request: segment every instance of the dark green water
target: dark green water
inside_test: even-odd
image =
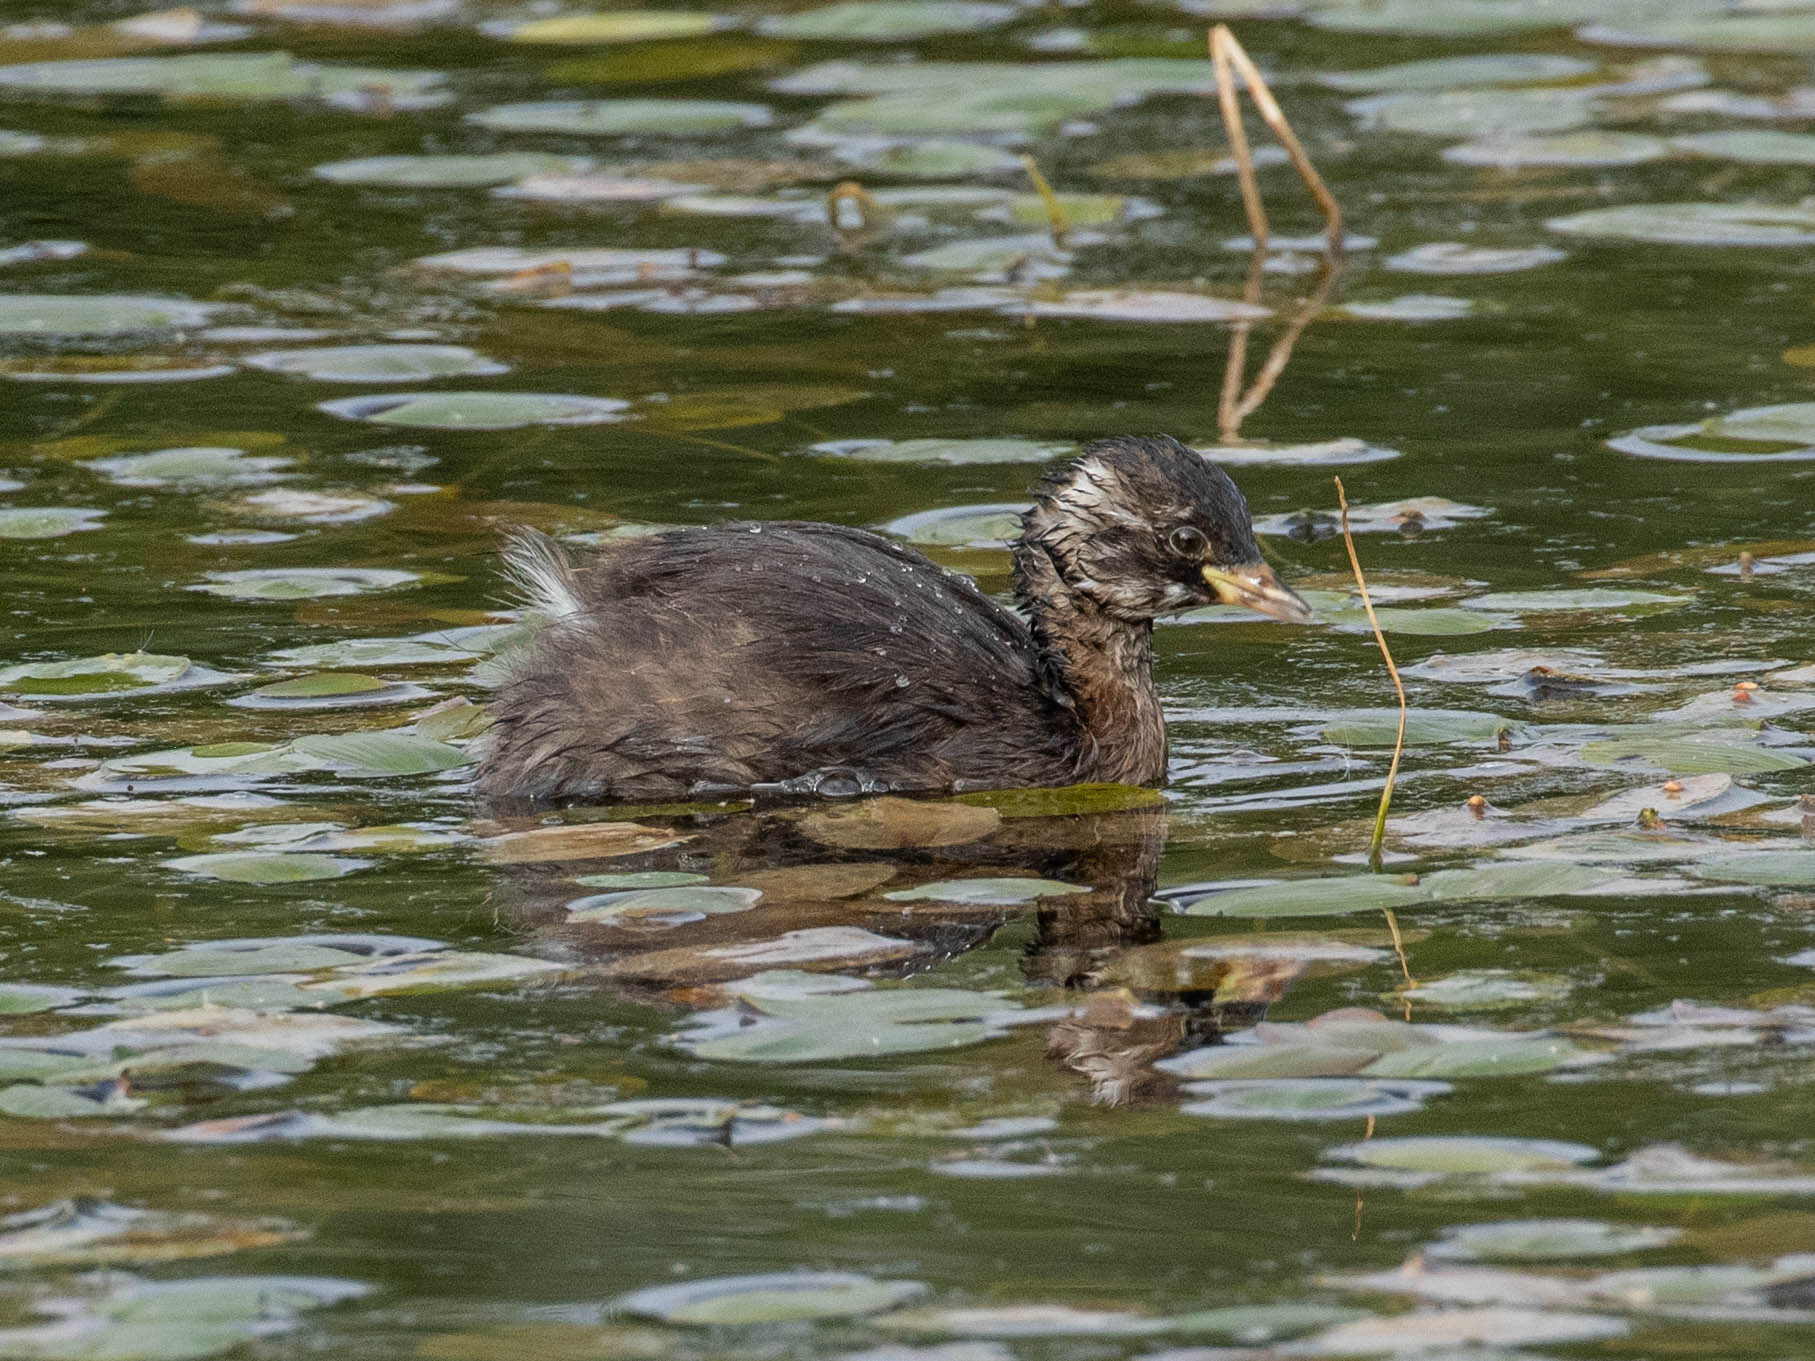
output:
[[[1686,5],[1332,5],[1236,22],[1361,237],[1331,280],[1301,251],[1264,273],[1249,369],[1308,314],[1282,377],[1239,434],[1274,455],[1235,468],[1281,576],[1320,595],[1315,627],[1210,616],[1159,630],[1174,779],[1158,804],[1123,791],[846,816],[745,805],[566,813],[565,822],[634,821],[551,849],[541,821],[484,819],[462,785],[473,721],[509,611],[494,549],[516,523],[584,538],[735,516],[884,525],[925,510],[1018,503],[1043,461],[1095,436],[1162,431],[1212,446],[1232,325],[1175,318],[1249,281],[1234,176],[1116,159],[1223,154],[1199,18],[1150,5],[868,7],[949,30],[868,41],[760,24],[769,11],[727,6],[719,33],[535,43],[530,13],[455,2],[403,23],[349,0],[338,17],[270,4],[130,30],[121,4],[9,5],[0,51],[0,1013],[0,1356],[36,1357],[832,1357],[864,1352],[952,1361],[1299,1355],[1800,1357],[1815,1347],[1815,854],[1806,839],[1815,551],[1812,213],[1812,11]],[[819,200],[846,178],[881,194],[931,182],[861,161],[920,132],[1031,153],[1061,194],[1092,194],[1061,252],[1012,157],[858,232],[828,227]],[[313,169],[358,158],[496,152],[592,160],[547,171],[633,180],[646,201],[539,202],[489,188],[338,183]],[[1391,691],[1327,522],[1336,472],[1357,506],[1436,498],[1357,537],[1415,707],[1382,881],[1360,865],[1391,737]],[[317,403],[445,390],[615,398],[604,423],[479,429],[344,419]],[[767,108],[762,126],[690,130],[680,106],[624,132],[499,131],[471,114],[543,99],[731,100]],[[258,367],[266,352],[373,344],[462,346],[510,371],[326,379]],[[711,1320],[629,1291],[770,1272],[841,1272],[922,1289],[785,1284],[779,1306],[740,1295]],[[1689,241],[1575,216],[1624,204],[1728,204]],[[849,106],[914,61],[1007,63],[874,110]],[[171,67],[16,69],[26,63],[214,55],[209,98],[165,97]],[[574,271],[460,273],[415,262],[475,247],[519,247]],[[208,303],[212,312],[67,321],[61,296]],[[231,702],[265,685],[323,671],[368,676],[332,699]],[[1007,555],[982,531],[929,551],[1005,590]],[[1260,171],[1279,233],[1319,225],[1289,168]],[[918,253],[1011,235],[1010,266],[940,269]],[[1408,268],[1403,253],[1437,242],[1543,254]],[[1332,89],[1329,74],[1494,53],[1511,64],[1403,72]],[[585,876],[692,875],[630,915],[595,896],[656,883]],[[860,440],[956,441],[885,461],[812,449]],[[1123,289],[1151,294],[1131,320],[1061,314]],[[1356,463],[1292,448],[1346,437],[1399,455]],[[164,382],[84,381],[137,364],[213,373]],[[1502,1234],[1467,1259],[1465,1225],[1588,1220]],[[1051,445],[1006,463],[973,458],[997,436]],[[940,289],[986,289],[951,311],[903,307]],[[1419,319],[1368,318],[1365,305],[1410,296]],[[1066,61],[1079,73],[1030,95],[1027,74]],[[1414,91],[1376,114],[1345,106],[1377,89]],[[574,252],[628,251],[603,277]],[[194,946],[253,940],[246,962]],[[1610,44],[1592,20],[1658,45]]]

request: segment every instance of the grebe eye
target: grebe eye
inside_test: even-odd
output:
[[[1169,534],[1167,540],[1169,548],[1177,555],[1188,558],[1200,558],[1206,555],[1208,548],[1208,540],[1204,533],[1194,526],[1185,525],[1174,528]]]

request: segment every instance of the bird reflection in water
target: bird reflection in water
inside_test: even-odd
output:
[[[1031,930],[1018,964],[1024,980],[1064,1009],[1046,1032],[1050,1059],[1088,1081],[1095,1099],[1116,1105],[1172,1099],[1175,1085],[1151,1063],[1185,1046],[1209,1043],[1263,1018],[1297,975],[1294,967],[1277,960],[1192,958],[1162,940],[1162,908],[1154,896],[1169,814],[1156,804],[1063,816],[1002,816],[988,805],[882,798],[858,803],[700,809],[680,813],[613,809],[610,822],[505,820],[491,826],[500,910],[547,955],[576,963],[641,1001],[722,1006],[715,986],[768,969],[800,969],[886,979],[920,975],[983,945],[1013,922]],[[611,911],[613,885],[651,874],[703,876],[731,911]],[[1057,881],[1053,894],[1020,904],[953,902],[901,893],[958,879]],[[583,882],[605,875],[606,889]]]

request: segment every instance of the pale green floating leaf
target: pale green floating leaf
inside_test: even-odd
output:
[[[604,45],[661,40],[669,41],[703,36],[730,26],[733,21],[709,13],[653,10],[622,10],[606,12],[584,12],[524,21],[508,20],[480,25],[483,32],[518,43],[580,45]]]
[[[712,268],[726,263],[726,257],[716,252],[689,248],[649,248],[577,246],[572,248],[530,249],[515,247],[474,247],[420,258],[414,262],[417,267],[480,276],[506,275],[567,264],[577,275],[621,275],[626,281],[650,277],[682,277],[697,268]]]
[[[1395,999],[1410,1000],[1417,1007],[1431,1006],[1456,1010],[1494,1010],[1560,1000],[1572,990],[1572,982],[1563,975],[1489,968],[1460,971],[1432,979],[1421,979],[1415,988],[1408,987],[1391,994]]]
[[[404,108],[445,100],[440,73],[337,66],[302,61],[284,52],[242,53],[236,52],[49,62],[0,66],[0,89],[21,93],[88,95],[135,94],[185,98],[238,99],[347,98],[375,88],[387,91],[393,107]]]
[[[1410,906],[1422,900],[1418,887],[1390,878],[1371,874],[1285,881],[1225,890],[1190,899],[1176,909],[1184,915],[1245,917],[1318,916]]]
[[[1750,247],[1787,247],[1815,245],[1815,205],[1786,206],[1717,202],[1631,204],[1595,209],[1548,220],[1545,225],[1552,231],[1580,237],[1666,244]]]
[[[1270,309],[1242,301],[1179,291],[1120,289],[1073,290],[1055,299],[1034,298],[1027,308],[1035,316],[1123,322],[1192,324],[1217,323],[1261,319],[1271,315]]]
[[[1061,193],[1054,197],[1071,228],[1101,227],[1123,221],[1132,215],[1153,216],[1158,212],[1154,205],[1113,194]],[[1009,203],[1003,218],[1021,225],[1040,226],[1049,224],[1051,210],[1044,198],[1037,194],[1020,194]]]
[[[1802,402],[1747,408],[1692,423],[1650,426],[1607,440],[1609,447],[1628,454],[1668,460],[1710,462],[1797,462],[1815,459],[1815,403]]]
[[[1588,24],[1577,34],[1583,41],[1613,45],[1668,46],[1715,52],[1742,52],[1785,56],[1815,53],[1815,18],[1807,13],[1744,12],[1749,8],[1761,11],[1778,9],[1782,0],[1769,0],[1758,6],[1718,7],[1711,13],[1703,6],[1685,5],[1680,12],[1641,9]],[[1801,7],[1793,2],[1780,7],[1794,11]],[[1586,18],[1599,17],[1592,8]]]
[[[390,344],[265,351],[248,355],[245,362],[252,367],[330,382],[404,382],[468,376],[491,376],[509,372],[509,366],[487,359],[467,347],[454,345]]]
[[[1560,132],[1583,126],[1592,120],[1592,104],[1586,93],[1570,89],[1511,89],[1481,88],[1405,91],[1366,96],[1349,102],[1345,107],[1365,128],[1384,131],[1486,140],[1541,133]]]
[[[1302,1355],[1346,1357],[1369,1356],[1493,1356],[1478,1349],[1532,1345],[1584,1343],[1623,1336],[1631,1326],[1622,1318],[1549,1309],[1502,1307],[1471,1307],[1402,1314],[1347,1323],[1294,1343],[1294,1351]]]
[[[334,416],[384,425],[426,429],[491,431],[536,426],[589,425],[620,420],[629,403],[618,399],[526,392],[473,391],[376,394],[319,403],[317,409]]]
[[[0,669],[0,694],[41,699],[104,695],[213,684],[232,679],[221,673],[195,666],[188,658],[144,653],[99,655],[56,662],[24,663]]]
[[[335,183],[402,188],[477,188],[507,184],[532,175],[577,172],[589,165],[584,159],[529,152],[498,152],[481,154],[413,155],[380,156],[333,162],[314,167],[315,177]]]
[[[439,942],[420,938],[379,934],[325,933],[285,937],[252,937],[200,942],[156,954],[120,956],[108,962],[143,978],[208,978],[280,973],[313,973],[325,970],[367,966],[375,959],[398,954],[419,957],[422,952],[444,948]]]
[[[827,1319],[859,1318],[894,1308],[928,1292],[923,1283],[901,1280],[880,1280],[849,1272],[779,1272],[755,1275],[713,1278],[642,1289],[619,1297],[611,1307],[624,1313],[674,1324],[705,1326],[745,1326]]]
[[[426,579],[422,574],[394,569],[316,568],[256,569],[206,573],[207,581],[187,588],[193,591],[239,600],[293,601],[352,595],[406,588],[424,584]]]
[[[1585,1051],[1566,1040],[1556,1038],[1511,1036],[1493,1039],[1451,1042],[1384,1053],[1361,1071],[1368,1077],[1446,1079],[1527,1075],[1548,1072],[1583,1056]]]
[[[1498,248],[1478,247],[1456,242],[1432,242],[1386,258],[1384,267],[1391,270],[1431,275],[1479,275],[1517,272],[1558,262],[1565,258],[1564,252],[1548,247]]]
[[[1805,758],[1787,750],[1770,748],[1746,742],[1743,730],[1718,730],[1685,736],[1666,733],[1613,737],[1592,741],[1583,746],[1579,754],[1584,763],[1596,766],[1612,766],[1638,762],[1678,775],[1717,773],[1736,775],[1799,769],[1809,764]]]
[[[1666,140],[1644,134],[1599,130],[1584,130],[1550,135],[1517,136],[1461,144],[1444,149],[1443,159],[1452,164],[1510,170],[1531,166],[1612,168],[1637,165],[1665,158],[1683,139]]]
[[[961,179],[977,175],[1021,173],[1021,163],[1015,155],[1001,148],[972,142],[942,139],[926,139],[914,141],[877,144],[868,140],[832,147],[833,153],[876,174],[920,180]]]
[[[884,893],[883,898],[893,901],[930,901],[982,906],[1013,906],[1049,897],[1089,892],[1089,887],[1040,878],[961,878],[936,882]]]
[[[261,687],[250,693],[264,698],[285,700],[335,698],[369,695],[389,688],[390,683],[376,678],[355,674],[330,672],[310,674]]]
[[[1028,1304],[955,1308],[925,1308],[892,1312],[875,1320],[875,1325],[893,1332],[919,1335],[1000,1338],[1038,1338],[1148,1336],[1172,1331],[1170,1319],[1113,1309],[1091,1310],[1059,1304]]]
[[[83,465],[100,473],[119,486],[158,488],[172,487],[181,489],[263,485],[283,480],[292,475],[281,471],[292,464],[291,458],[276,456],[249,456],[239,449],[222,447],[179,447],[138,454],[126,454],[92,460]]]
[[[811,446],[809,452],[866,462],[959,465],[1044,462],[1075,454],[1077,445],[1018,438],[996,437],[988,438],[857,439],[825,442]]]
[[[160,1262],[218,1255],[279,1244],[305,1236],[279,1222],[223,1219],[204,1214],[159,1212],[120,1205],[81,1195],[0,1219],[0,1269],[113,1266],[134,1262]]]
[[[1340,315],[1353,319],[1368,321],[1398,321],[1417,323],[1460,319],[1473,314],[1477,307],[1476,300],[1439,295],[1407,294],[1395,298],[1377,301],[1352,301],[1341,304],[1335,309]]]
[[[1573,79],[1594,72],[1597,63],[1584,59],[1548,53],[1490,53],[1427,59],[1353,71],[1324,73],[1315,78],[1321,84],[1344,92],[1361,93],[1408,90],[1441,91],[1460,87],[1533,85]]]
[[[725,132],[767,125],[772,115],[765,105],[704,100],[622,99],[614,100],[569,100],[502,104],[468,115],[468,122],[503,132],[546,132],[576,135],[688,135]]]
[[[673,1040],[699,1059],[775,1063],[817,1063],[950,1049],[979,1043],[1003,1033],[1000,1017],[1014,1008],[996,995],[949,988],[909,988],[806,993],[765,988],[737,993],[761,1014],[754,1022],[745,1010],[703,1013]]]
[[[573,881],[577,884],[602,890],[621,890],[665,888],[691,886],[708,882],[708,875],[678,871],[634,871],[632,872],[595,874],[580,876]]]
[[[218,307],[179,299],[127,295],[25,294],[0,294],[0,336],[78,337],[123,335],[138,332],[171,330],[204,325]],[[0,89],[4,86],[4,73],[11,68],[0,67]]]
[[[737,886],[675,885],[596,894],[567,903],[567,920],[632,925],[641,922],[660,923],[668,921],[698,920],[707,916],[746,911],[756,906],[764,895],[757,889]]]
[[[64,1087],[29,1084],[16,1084],[0,1088],[0,1115],[22,1119],[56,1120],[125,1114],[134,1108],[134,1104],[127,1102],[110,1103],[80,1094]],[[0,1329],[0,1348],[5,1346],[5,1332]]]
[[[0,539],[48,539],[104,528],[99,522],[108,514],[104,509],[63,507],[0,507]]]
[[[417,775],[449,770],[471,763],[475,758],[459,748],[411,732],[394,730],[388,731],[309,735],[295,740],[290,746],[299,754],[324,763],[343,772],[374,775]]]
[[[413,955],[384,956],[334,971],[331,976],[301,985],[308,994],[347,999],[410,994],[525,982],[531,980],[546,981],[565,970],[560,964],[516,955],[497,953],[439,950]]]
[[[1409,745],[1493,742],[1517,726],[1509,719],[1489,712],[1433,709],[1411,709],[1407,713],[1404,740]],[[1359,709],[1335,713],[1325,720],[1320,729],[1325,740],[1344,746],[1392,746],[1397,739],[1400,713],[1395,709]]]
[[[184,857],[164,862],[167,868],[198,876],[248,884],[279,884],[307,882],[341,877],[370,866],[370,861],[312,853],[258,853],[231,852]]]
[[[1437,902],[1516,897],[1543,897],[1589,892],[1618,878],[1617,871],[1596,867],[1565,864],[1552,861],[1521,862],[1513,861],[1432,872],[1421,877],[1417,889],[1424,900]]]
[[[1646,590],[1602,587],[1573,589],[1565,588],[1520,592],[1493,592],[1468,598],[1462,604],[1469,609],[1526,614],[1602,611],[1653,613],[1687,604],[1689,597]]]
[[[1450,1260],[1477,1261],[1558,1261],[1647,1251],[1670,1245],[1683,1236],[1683,1230],[1673,1227],[1629,1225],[1582,1219],[1533,1219],[1462,1225],[1446,1228],[1438,1239],[1424,1250],[1427,1256]]]
[[[766,36],[800,40],[903,42],[939,35],[978,32],[1001,26],[1015,18],[1019,11],[1012,5],[981,2],[977,0],[848,0],[844,2],[758,20],[757,31]]]
[[[70,1005],[82,999],[84,994],[74,989],[38,984],[0,982],[0,1016],[34,1014]],[[4,1257],[4,1250],[0,1248],[0,1257]]]
[[[1568,26],[1593,17],[1596,9],[1586,0],[1471,0],[1467,3],[1445,3],[1440,0],[1372,0],[1368,3],[1313,4],[1304,17],[1312,26],[1335,31],[1461,38],[1507,34],[1533,29]]]
[[[1179,1109],[1184,1114],[1223,1118],[1305,1121],[1385,1117],[1420,1110],[1428,1098],[1446,1093],[1452,1089],[1444,1082],[1388,1081],[1331,1077],[1327,1078],[1213,1081],[1190,1084],[1190,1092],[1205,1099],[1185,1102]]]
[[[1815,887],[1815,850],[1791,849],[1787,850],[1762,850],[1710,856],[1688,866],[1688,872],[1700,878],[1724,882],[1786,887]]]
[[[973,547],[1000,547],[1020,538],[1022,531],[1021,515],[1030,507],[1024,503],[955,507],[916,513],[889,522],[881,527],[884,532],[922,546]]]
[[[1600,1157],[1598,1150],[1583,1144],[1551,1140],[1459,1135],[1455,1136],[1407,1136],[1380,1138],[1330,1149],[1325,1157],[1373,1167],[1429,1172],[1447,1175],[1482,1175],[1509,1172],[1558,1171],[1594,1161]]]

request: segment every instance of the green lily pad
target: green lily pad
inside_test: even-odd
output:
[[[228,679],[223,674],[196,667],[188,658],[145,653],[111,654],[52,662],[26,663],[0,669],[0,693],[42,699],[55,697],[117,694],[213,683]]]
[[[1449,1260],[1476,1261],[1562,1261],[1651,1250],[1669,1245],[1684,1236],[1681,1229],[1673,1227],[1616,1224],[1584,1219],[1531,1219],[1463,1225],[1448,1228],[1424,1250],[1428,1256]]]
[[[882,526],[884,532],[922,546],[979,547],[1001,547],[1020,538],[1022,531],[1021,515],[1029,508],[1025,503],[952,507],[903,516]]]
[[[1808,760],[1790,751],[1761,746],[1746,740],[1747,734],[1741,729],[1720,729],[1698,734],[1644,733],[1600,739],[1584,744],[1579,754],[1584,763],[1597,766],[1612,766],[1638,762],[1678,775],[1721,773],[1734,775],[1798,769],[1808,765]]]
[[[1495,1010],[1559,1000],[1572,990],[1572,983],[1565,976],[1500,969],[1476,969],[1460,971],[1430,980],[1421,980],[1415,988],[1408,987],[1393,994],[1396,999],[1409,999],[1418,1007],[1430,1006],[1456,1010]]]
[[[1434,607],[1428,608],[1376,606],[1375,619],[1382,631],[1410,636],[1464,636],[1506,627],[1513,622],[1474,610],[1451,607]],[[1372,632],[1372,623],[1362,609],[1343,609],[1327,616],[1332,624],[1348,632]]]
[[[1688,866],[1688,872],[1700,878],[1723,882],[1788,887],[1815,887],[1815,850],[1792,849],[1788,850],[1763,850],[1710,856]]]
[[[422,574],[393,569],[321,568],[299,568],[291,569],[251,569],[208,573],[206,582],[190,586],[190,590],[237,600],[292,601],[361,594],[419,586],[428,579]]]
[[[1605,588],[1555,589],[1521,592],[1493,592],[1468,598],[1463,603],[1467,608],[1520,614],[1607,611],[1651,613],[1688,604],[1688,597],[1638,589]]]
[[[0,507],[0,539],[44,539],[61,537],[74,533],[102,529],[100,522],[107,514],[106,510],[91,508],[53,507]]]
[[[179,299],[127,295],[30,294],[0,294],[0,335],[35,337],[94,337],[179,329],[204,325],[218,307]],[[11,68],[0,67],[0,88],[4,87],[4,73]]]
[[[673,1324],[701,1326],[749,1326],[824,1319],[856,1318],[883,1312],[926,1293],[927,1287],[915,1281],[881,1280],[849,1272],[780,1272],[757,1275],[714,1278],[646,1288],[619,1297],[611,1307],[626,1314]]]
[[[1143,323],[1203,324],[1262,319],[1270,314],[1269,309],[1242,301],[1196,293],[1162,290],[1115,289],[1074,290],[1054,299],[1035,298],[1028,307],[1035,316]]]
[[[1803,402],[1741,409],[1694,423],[1649,426],[1607,440],[1608,447],[1640,457],[1697,462],[1799,462],[1815,459],[1815,403]]]
[[[1493,248],[1472,246],[1457,242],[1432,242],[1389,257],[1384,261],[1384,267],[1391,270],[1432,275],[1482,275],[1518,272],[1558,262],[1565,258],[1564,252],[1548,247]]]
[[[690,135],[725,132],[766,125],[772,116],[765,105],[705,100],[619,99],[615,100],[562,100],[498,105],[468,115],[468,121],[500,132],[541,132],[588,136],[645,135]]]
[[[1576,1313],[1558,1309],[1502,1307],[1447,1308],[1367,1319],[1337,1326],[1298,1342],[1297,1348],[1308,1354],[1324,1356],[1413,1356],[1421,1354],[1460,1356],[1472,1350],[1477,1357],[1497,1354],[1477,1349],[1594,1342],[1623,1336],[1631,1327],[1624,1319],[1605,1315]]]
[[[251,693],[260,697],[283,700],[337,698],[368,695],[388,689],[390,683],[372,677],[347,673],[316,673],[261,687]]]
[[[482,31],[517,43],[595,46],[695,38],[729,27],[732,21],[709,13],[653,10],[620,10],[607,12],[583,12],[522,21],[508,20],[481,25]]]
[[[1562,1038],[1509,1036],[1504,1038],[1446,1043],[1383,1054],[1361,1070],[1367,1077],[1445,1079],[1527,1075],[1548,1072],[1582,1055],[1584,1050]]]
[[[313,176],[335,183],[402,188],[478,188],[507,184],[532,175],[568,173],[585,169],[588,164],[584,159],[529,152],[499,152],[479,154],[417,155],[380,156],[334,162],[314,167]]]
[[[903,42],[940,35],[977,32],[1001,26],[1015,18],[1019,12],[1013,5],[984,3],[979,0],[849,0],[839,3],[758,20],[757,31],[766,36],[797,40],[820,40],[866,42]]]
[[[1185,1114],[1222,1118],[1304,1121],[1386,1117],[1421,1109],[1427,1099],[1452,1090],[1443,1082],[1390,1081],[1336,1078],[1234,1080],[1194,1083],[1189,1090],[1203,1099],[1185,1102],[1179,1108]]]
[[[347,773],[378,775],[417,775],[449,770],[471,763],[475,758],[458,748],[411,732],[394,730],[299,737],[290,745],[295,752]]]
[[[756,906],[764,895],[756,888],[703,885],[656,887],[598,894],[574,900],[567,904],[567,920],[629,925],[678,923],[684,920],[700,920],[707,916],[746,911]]]
[[[17,94],[112,95],[134,94],[207,99],[287,99],[311,97],[330,100],[377,88],[387,91],[394,108],[440,101],[440,73],[337,66],[303,61],[283,52],[240,53],[236,52],[66,61],[0,66],[0,88]]]
[[[1040,878],[964,878],[940,881],[885,893],[882,897],[891,901],[928,901],[980,906],[1014,906],[1050,897],[1089,892],[1089,887]]]
[[[1461,144],[1444,149],[1443,159],[1451,164],[1512,170],[1530,166],[1613,168],[1641,164],[1665,158],[1675,144],[1650,135],[1594,129],[1546,135],[1517,136]]]
[[[533,980],[545,981],[563,971],[563,966],[549,961],[501,953],[437,950],[419,954],[384,956],[334,971],[330,976],[303,984],[302,989],[312,996],[350,1000],[509,984],[514,985]]]
[[[974,176],[1020,173],[1023,165],[1015,155],[1000,148],[977,143],[947,139],[930,138],[912,141],[888,143],[880,147],[866,141],[831,148],[834,154],[862,167],[869,173],[917,180],[964,179]]]
[[[279,884],[307,882],[341,877],[370,866],[371,862],[352,858],[308,853],[258,853],[230,852],[185,857],[165,862],[167,867],[188,874],[246,884]]]
[[[1631,204],[1595,209],[1547,220],[1547,228],[1571,236],[1663,244],[1750,247],[1794,247],[1815,244],[1815,205],[1787,206],[1718,202]]]
[[[510,371],[508,366],[481,356],[467,347],[450,345],[394,344],[265,351],[248,355],[245,362],[252,367],[330,382],[404,382],[468,376],[492,376]]]
[[[1429,745],[1494,741],[1516,726],[1512,721],[1496,714],[1481,711],[1412,709],[1407,712],[1404,740],[1407,745]],[[1398,737],[1399,714],[1396,709],[1358,709],[1333,715],[1323,723],[1321,730],[1324,740],[1344,746],[1392,746]]]
[[[1404,1136],[1380,1138],[1330,1149],[1325,1156],[1366,1166],[1455,1175],[1481,1175],[1493,1173],[1561,1170],[1598,1160],[1600,1151],[1583,1144],[1549,1140],[1478,1136]]]
[[[1404,907],[1420,902],[1419,888],[1387,876],[1355,875],[1329,878],[1288,881],[1223,890],[1187,900],[1176,909],[1185,915],[1242,917],[1315,916]]]
[[[1590,123],[1593,108],[1587,95],[1571,89],[1505,89],[1485,87],[1476,89],[1408,90],[1366,96],[1349,102],[1345,107],[1367,128],[1401,133],[1486,139],[1565,131]]]
[[[48,985],[0,982],[0,1016],[34,1014],[57,1009],[82,1000],[83,994],[73,989]],[[0,1245],[0,1258],[5,1257],[4,1248]]]
[[[602,890],[623,890],[665,888],[691,886],[708,882],[708,875],[679,871],[631,871],[633,872],[595,874],[580,876],[573,881],[577,884]]]
[[[521,393],[474,391],[376,394],[319,403],[317,409],[342,418],[392,426],[427,429],[492,431],[537,426],[590,425],[624,419],[621,414],[630,404],[619,399],[526,392]]]
[[[764,988],[739,991],[747,1006],[759,1013],[754,1020],[746,1009],[702,1013],[673,1041],[697,1058],[720,1061],[772,1063],[821,1063],[950,1049],[976,1044],[1004,1033],[999,1017],[1013,1007],[995,994],[948,988],[869,988],[837,992],[779,992]]]
[[[1411,61],[1361,70],[1325,73],[1316,77],[1319,84],[1346,92],[1359,93],[1407,90],[1440,91],[1466,87],[1536,85],[1572,79],[1595,71],[1596,63],[1581,58],[1545,53],[1485,53]]]
[[[131,487],[194,489],[263,485],[284,480],[292,460],[282,456],[250,456],[240,449],[224,447],[182,447],[93,459],[83,466],[98,472],[117,485]]]

